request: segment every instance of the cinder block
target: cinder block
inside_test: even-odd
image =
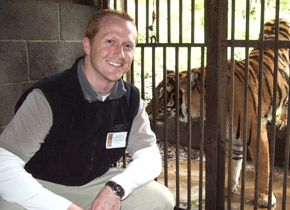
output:
[[[0,23],[1,27],[0,34],[0,39],[5,40],[58,40],[58,4],[54,2],[42,1],[20,0],[0,0]]]
[[[22,41],[24,42],[0,42],[0,84],[16,82],[25,81],[29,80],[28,79],[27,61],[26,50],[26,42]]]
[[[87,23],[90,17],[96,12],[97,12],[97,8],[93,7],[71,4],[60,4],[60,24],[61,40],[82,40],[84,36]]]
[[[84,55],[81,42],[28,42],[29,50],[29,61],[31,80],[37,80],[41,79],[45,75],[70,68],[77,57]]]
[[[0,108],[1,112],[0,123],[0,128],[6,127],[7,125],[13,117],[14,115],[14,108],[19,98],[25,90],[33,84],[33,82],[28,82],[30,83],[24,83],[8,85],[1,85],[0,88]]]

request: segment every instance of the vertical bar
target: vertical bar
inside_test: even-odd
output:
[[[227,191],[228,199],[228,204],[227,202],[228,209],[231,209],[232,195],[231,189],[232,189],[231,183],[232,171],[232,161],[233,141],[233,125],[234,105],[234,77],[235,65],[234,54],[235,50],[234,46],[235,38],[235,0],[232,0],[232,4],[231,17],[232,15],[231,24],[231,59],[230,76],[230,85],[231,95],[229,101],[230,101],[229,110],[229,117],[230,115],[229,124],[229,130],[228,151],[228,168],[227,166],[228,172],[227,170],[228,176],[228,184],[227,182],[228,188],[228,193]]]
[[[188,71],[188,82],[187,86],[188,100],[188,105],[187,103],[188,111],[188,120],[187,118],[188,124],[187,123],[188,131],[187,129],[188,135],[188,143],[187,148],[188,146],[187,161],[187,202],[187,206],[190,207],[191,205],[191,138],[191,126],[192,128],[191,121],[191,90],[192,88],[191,83],[192,85],[191,76],[191,47],[188,47],[188,67],[187,65]]]
[[[145,70],[144,61],[145,57],[144,59],[145,56],[144,47],[141,47],[141,77],[142,79],[141,84],[144,88],[145,87],[144,80],[145,77],[144,76],[145,72],[144,74]],[[144,90],[145,88],[141,90],[141,97],[144,98],[145,98],[145,90]],[[153,125],[155,122],[155,116],[153,113]]]
[[[245,196],[245,172],[246,168],[247,152],[247,139],[248,119],[248,103],[244,103],[244,114],[243,119],[244,117],[243,132],[243,156],[242,167],[241,180],[242,178],[241,185],[241,210],[244,210]],[[249,72],[249,26],[250,22],[249,19],[250,1],[248,0],[246,2],[246,35],[245,40],[246,38],[245,57],[245,77],[244,96],[244,101],[248,101],[248,92]]]
[[[270,145],[270,153],[269,151],[270,157],[270,173],[269,178],[268,205],[268,210],[271,210],[272,204],[272,192],[273,188],[272,186],[273,180],[274,164],[274,160],[276,133],[276,118],[277,100],[277,96],[278,84],[277,80],[278,76],[278,51],[279,31],[279,10],[280,6],[279,4],[279,0],[277,0],[276,3],[276,11],[275,24],[276,28],[275,33],[275,37],[274,58],[274,74],[273,95],[273,102],[272,121],[272,125],[271,127],[272,133]]]
[[[127,154],[126,152],[123,156],[123,166],[121,167],[126,168],[127,166],[127,159],[126,154]],[[116,164],[115,167],[117,166]]]
[[[131,66],[130,72],[132,72],[128,75],[130,75],[130,81],[127,81],[133,84],[134,86],[134,61],[133,59]]]
[[[167,13],[168,25],[167,29],[168,29],[167,33],[168,37],[167,40],[168,38],[167,42],[170,43],[171,43],[171,0],[167,0],[168,4],[167,9]]]
[[[99,1],[98,2],[98,8],[102,9],[100,10],[107,9],[108,9],[110,4],[110,0],[101,0]]]
[[[144,47],[141,47],[141,88],[142,86],[141,91],[141,95],[142,99],[145,99],[145,82],[144,84],[145,77],[144,68],[145,70],[144,65]]]
[[[149,0],[146,0],[146,22],[145,26],[146,28],[145,27],[146,35],[146,43],[149,43]]]
[[[204,105],[205,83],[205,77],[204,70],[205,72],[204,63],[204,56],[205,52],[204,51],[204,47],[202,47],[201,50],[201,87],[200,106],[200,117],[201,139],[199,149],[200,156],[199,159],[199,210],[202,210],[202,206],[203,178],[203,165],[204,147],[204,115],[205,117],[204,110]]]
[[[155,74],[156,74],[155,67],[155,48],[153,45],[152,50],[152,98],[154,99],[156,98],[156,93],[155,89],[156,85],[156,81]],[[156,103],[154,103],[153,106],[155,106],[154,110],[156,110]],[[156,129],[156,125],[154,125],[154,130]],[[155,101],[157,100],[155,100],[153,100]]]
[[[217,42],[217,38],[216,34],[218,33],[216,18],[217,20],[217,5],[217,1],[206,0],[205,9],[205,30],[206,28],[205,41],[207,48],[208,46],[207,61],[207,81],[212,81],[209,83],[207,83],[206,98],[205,96],[206,104],[206,118],[211,120],[206,120],[205,133],[207,133],[205,140],[206,169],[206,192],[205,209],[217,209],[217,150],[217,128],[218,121],[216,113],[217,107],[217,78],[217,71],[215,70],[217,66],[217,48],[216,44]],[[216,36],[211,36],[214,34]],[[212,56],[212,58],[209,57]]]
[[[153,59],[153,55],[155,58],[155,48],[153,48],[155,47],[151,48],[152,55],[151,60],[152,58],[152,98],[155,99],[156,99],[156,93],[155,89],[156,85],[154,84],[156,84],[155,75],[155,66],[154,67],[153,63],[155,64],[155,60]],[[152,124],[153,131],[156,131],[156,100],[153,100],[153,126]]]
[[[176,84],[175,88],[176,92],[175,98],[176,110],[176,114],[175,118],[176,122],[176,205],[179,206],[180,204],[180,186],[179,171],[180,173],[179,164],[179,133],[180,129],[179,122],[179,105],[180,107],[179,100],[179,48],[177,47],[175,47],[175,70]]]
[[[168,147],[167,128],[167,109],[164,109],[164,178],[165,186],[169,187],[168,186]],[[166,59],[167,55],[166,51],[166,47],[163,47],[163,81],[164,99],[164,107],[167,107],[167,72]]]
[[[206,121],[205,132],[207,135],[205,140],[206,168],[206,209],[224,209],[224,186],[225,182],[224,178],[225,174],[225,153],[226,125],[226,106],[225,108],[226,100],[227,77],[226,64],[226,47],[221,43],[226,39],[227,27],[227,0],[207,0],[205,6],[206,40],[206,44],[208,48],[207,59],[207,80],[212,82],[207,83],[206,102]]]
[[[220,1],[218,3],[218,11],[219,9],[218,18],[218,55],[218,76],[217,80],[218,86],[218,101],[217,99],[218,105],[217,113],[218,121],[218,148],[217,152],[218,156],[217,179],[217,209],[224,209],[225,204],[224,200],[225,192],[224,194],[225,178],[224,180],[225,174],[225,154],[226,132],[226,115],[227,110],[225,105],[227,102],[227,68],[228,67],[227,62],[227,48],[225,44],[224,46],[221,42],[227,39],[227,31],[228,9],[227,11],[228,5],[228,0]]]
[[[192,8],[191,13],[191,43],[194,43],[195,37],[194,32],[195,34],[195,15],[194,17],[195,11],[195,0],[192,0],[191,3],[192,6],[190,7]]]
[[[160,4],[159,0],[156,0],[156,42],[159,42],[160,32]]]
[[[259,180],[260,160],[260,156],[261,150],[260,152],[261,140],[261,126],[262,110],[262,101],[263,73],[264,49],[264,21],[265,1],[261,0],[261,12],[260,35],[259,46],[260,50],[259,71],[259,89],[258,94],[259,92],[258,99],[258,120],[257,139],[256,154],[255,181],[255,185],[254,206],[254,210],[257,210],[258,206],[258,200],[259,184]]]
[[[128,4],[127,0],[123,0],[124,2],[124,11],[127,12],[128,12]]]
[[[183,14],[182,16],[183,6],[182,8],[183,1],[181,0],[179,0],[179,43],[182,43],[182,36],[183,32],[182,34],[183,20]]]
[[[144,88],[145,90],[144,85],[144,47],[141,47],[141,88],[142,86],[141,91],[141,96],[144,100],[145,96]],[[154,118],[153,120],[154,123]],[[154,115],[152,116],[154,117]]]
[[[285,150],[284,163],[285,161],[284,170],[284,174],[283,189],[282,206],[282,210],[286,210],[286,208],[287,202],[286,204],[287,198],[287,179],[288,175],[289,159],[290,140],[290,126],[288,122],[287,128],[287,136],[285,144]],[[290,107],[288,104],[288,121],[289,123],[290,121],[290,114],[289,116],[290,111]],[[290,87],[290,83],[288,80],[288,84]],[[289,93],[289,98],[290,96],[290,91]]]
[[[264,13],[265,1],[261,0],[261,15],[260,30],[260,34],[259,47],[260,51],[259,70],[259,77],[258,106],[258,120],[257,139],[256,154],[255,181],[254,205],[254,210],[257,210],[258,202],[259,181],[260,158],[260,153],[261,133],[261,120],[262,96],[263,78],[263,74],[264,46]]]
[[[137,0],[135,0],[135,22],[137,30],[138,30],[139,24],[138,26],[139,17],[138,19],[139,15],[139,9],[138,11],[139,5],[139,1]]]

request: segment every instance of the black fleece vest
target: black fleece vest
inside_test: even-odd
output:
[[[90,103],[84,99],[77,73],[77,67],[79,60],[77,60],[71,69],[48,76],[41,80],[25,92],[19,100],[16,106],[16,110],[20,107],[28,94],[35,88],[40,88],[46,97],[52,110],[53,116],[53,124],[51,129],[40,149],[26,165],[24,168],[36,178],[65,185],[73,186],[77,186],[85,184],[97,177],[103,175],[109,168],[113,164],[121,158],[125,151],[128,143],[128,138],[134,117],[136,116],[139,106],[139,92],[137,88],[127,82],[123,82],[127,91],[124,95],[117,99],[111,100],[99,101]],[[126,147],[111,149],[106,149],[106,140],[108,132],[123,132],[127,132]]]

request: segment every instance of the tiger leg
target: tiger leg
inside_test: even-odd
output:
[[[240,174],[241,169],[242,165],[243,149],[242,145],[239,140],[240,139],[234,139],[233,146],[232,160],[231,161],[232,166],[231,175],[231,192],[236,192],[238,187]],[[227,196],[228,192],[228,178],[229,180],[228,173],[229,168],[228,165],[228,161],[229,155],[228,155],[230,151],[229,152],[227,148],[226,154],[225,175],[226,179],[225,177],[225,193]]]
[[[235,141],[233,147],[232,165],[232,192],[238,191],[237,190],[237,189],[239,181],[240,174],[242,166],[243,152],[243,148],[242,144],[238,141]]]
[[[262,207],[267,207],[268,205],[269,182],[269,170],[270,166],[269,159],[269,147],[267,134],[267,130],[265,125],[261,126],[260,156],[259,177],[259,190],[258,205]],[[250,153],[255,166],[256,166],[257,163],[256,158],[257,138],[253,138],[252,141],[249,146],[249,151]],[[275,205],[276,203],[276,199],[273,193],[272,194],[272,204],[270,205]]]

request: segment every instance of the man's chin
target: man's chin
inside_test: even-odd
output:
[[[123,76],[125,74],[119,74],[117,75],[111,75],[111,78],[110,76],[111,81],[116,81],[120,80]]]
[[[116,76],[118,77],[114,76],[116,77],[112,77],[109,79],[111,82],[115,82],[121,79],[123,77],[121,76]]]

